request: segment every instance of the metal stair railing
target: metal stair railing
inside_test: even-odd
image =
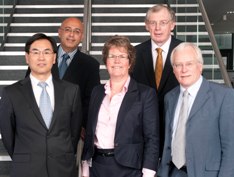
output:
[[[14,0],[13,6],[10,16],[9,20],[7,24],[6,31],[4,33],[3,39],[1,45],[0,51],[3,51],[4,50],[4,46],[7,40],[8,34],[10,30],[10,26],[13,21],[13,15],[15,11],[15,10],[18,0]]]
[[[212,44],[212,46],[216,56],[218,64],[219,64],[220,70],[225,83],[227,86],[232,88],[232,85],[226,69],[223,61],[222,56],[219,49],[213,32],[212,28],[210,24],[210,22],[203,4],[202,0],[197,0],[197,1],[199,5],[200,10],[202,14],[202,17],[205,23],[205,26],[208,32],[209,37]]]

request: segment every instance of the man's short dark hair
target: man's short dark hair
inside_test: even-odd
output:
[[[54,39],[53,38],[46,35],[42,33],[37,33],[35,34],[28,39],[25,45],[25,52],[28,53],[29,53],[30,48],[32,43],[39,40],[43,40],[44,39],[49,41],[50,42],[53,49],[53,52],[56,53],[57,53],[57,45]]]

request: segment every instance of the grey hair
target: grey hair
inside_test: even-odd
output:
[[[147,14],[146,12],[145,22],[147,22],[149,18],[150,14],[158,12],[163,9],[166,9],[170,15],[171,16],[171,20],[174,22],[176,21],[175,12],[168,6],[164,4],[157,4],[148,9]]]
[[[196,55],[196,59],[199,63],[203,64],[204,62],[202,55],[201,49],[196,45],[194,43],[188,42],[184,42],[180,43],[176,48],[174,48],[171,54],[170,61],[171,61],[171,65],[175,64],[173,63],[174,57],[175,52],[179,51],[183,51],[185,48],[189,47],[193,49],[195,51]]]

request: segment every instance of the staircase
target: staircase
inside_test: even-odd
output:
[[[110,36],[117,35],[123,35],[128,37],[134,46],[148,39],[150,34],[145,30],[144,20],[147,9],[157,3],[164,3],[164,1],[156,0],[158,1],[152,0],[144,0],[144,4],[141,0],[128,1],[124,0],[113,1],[105,0],[92,0],[92,17],[91,22],[92,20],[91,49],[90,54],[96,58],[101,64],[100,77],[101,75],[101,82],[105,82],[109,78],[106,70],[102,60],[101,52],[105,42]]]
[[[0,96],[4,86],[14,83],[20,79],[24,78],[27,67],[24,57],[24,45],[28,37],[38,32],[42,32],[55,38],[59,42],[57,35],[57,30],[62,20],[67,17],[73,16],[83,18],[84,1],[76,0],[57,0],[55,1],[41,0],[34,1],[30,0],[19,0],[13,18],[13,23],[11,23],[11,29],[4,47],[4,51],[0,51]],[[165,3],[161,0],[133,0],[129,1],[123,0],[92,0],[92,19],[91,50],[88,52],[101,63],[100,70],[101,82],[104,83],[109,78],[105,67],[102,61],[101,51],[107,38],[116,34],[121,35],[128,36],[134,46],[150,38],[149,34],[145,29],[144,20],[147,9],[157,3]],[[219,70],[204,24],[196,2],[196,0],[190,0],[189,4],[186,0],[181,0],[174,5],[175,1],[171,0],[167,1],[176,12],[177,20],[177,24],[174,35],[181,40],[195,43],[202,48],[205,61],[204,71],[203,74],[207,79],[219,82],[223,82]],[[5,150],[0,139],[0,177],[7,177],[9,173],[9,169],[10,159]],[[5,0],[4,6],[0,3],[0,8],[5,13],[0,15],[6,18],[0,18],[0,43],[3,35],[2,27],[6,26],[6,23],[9,19],[9,15],[12,8],[12,0]]]
[[[183,0],[177,1],[177,4],[173,4],[176,2],[172,0],[169,0],[168,2],[176,13],[177,20],[177,25],[175,31],[175,36],[183,41],[185,41],[192,42],[196,44],[201,48],[204,60],[203,75],[206,79],[221,83],[224,83],[213,49],[208,34],[205,27],[205,23],[203,21],[202,16],[199,10],[199,7],[196,0]]]

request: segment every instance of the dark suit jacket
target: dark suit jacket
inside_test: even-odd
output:
[[[234,136],[233,132],[234,128],[234,93],[233,89],[227,88],[203,79],[203,81],[191,109],[186,126],[186,164],[189,177],[234,177]],[[165,96],[166,118],[166,125],[165,144],[161,164],[161,166],[157,175],[161,177],[174,177],[170,175],[171,171],[170,163],[172,159],[171,154],[172,128],[174,120],[174,116],[177,103],[181,88],[177,87]]]
[[[158,100],[159,104],[160,126],[161,141],[160,139],[161,146],[161,152],[162,150],[164,138],[164,105],[164,98],[165,94],[179,84],[178,83],[178,82],[174,75],[172,65],[171,67],[170,56],[172,51],[176,46],[182,42],[172,36],[171,42],[166,60],[163,71],[162,76],[158,90],[156,88],[155,73],[153,63],[153,59],[151,49],[151,40],[146,41],[136,46],[136,61],[132,75],[133,78],[138,82],[149,86],[153,88],[157,91]]]
[[[158,130],[159,126],[158,121],[158,110],[157,99],[155,91],[151,88],[141,84],[136,83],[132,78],[131,80],[126,95],[125,95],[118,114],[117,121],[115,136],[114,141],[115,146],[114,149],[114,156],[117,162],[121,165],[137,169],[146,168],[156,170],[158,160],[159,146],[159,139]],[[90,105],[85,142],[82,157],[83,160],[87,160],[91,158],[94,154],[94,141],[95,133],[97,122],[98,115],[100,107],[105,96],[105,90],[103,84],[94,88],[91,98]]]
[[[2,94],[2,98],[0,102],[0,125],[3,142],[8,152],[12,159],[10,177],[77,177],[76,163],[76,159],[75,155],[77,147],[78,140],[80,136],[82,116],[81,111],[80,90],[77,86],[62,80],[53,79],[55,99],[55,106],[52,121],[49,129],[47,128],[41,115],[32,90],[31,81],[29,77],[26,77],[25,79],[4,88]]]
[[[82,109],[83,117],[83,121],[82,125],[85,127],[87,119],[89,103],[90,97],[92,90],[95,86],[100,84],[99,68],[99,64],[97,60],[86,54],[82,52],[78,49],[77,53],[75,54],[73,59],[66,71],[62,79],[71,82],[71,83],[79,85],[80,90],[81,94]],[[59,78],[59,73],[57,59],[56,62],[53,66],[52,69],[52,73],[53,77],[58,78]],[[30,70],[28,70],[26,76],[30,73]]]

